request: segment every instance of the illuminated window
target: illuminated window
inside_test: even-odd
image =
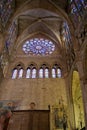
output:
[[[47,68],[45,68],[45,78],[49,78],[49,69]]]
[[[13,69],[12,75],[12,79],[14,79],[19,78],[17,79],[23,78],[23,74],[26,72],[25,78],[29,79],[42,78],[51,78],[49,77],[56,78],[61,78],[62,76],[61,68],[56,64],[55,63],[53,67],[52,68],[52,69],[47,66],[46,64],[42,64],[39,70],[37,70],[34,64],[30,64],[27,68],[25,72],[24,71],[23,66],[22,68],[21,64],[19,64],[16,66],[17,67]]]
[[[59,68],[57,68],[57,77],[60,78],[61,78],[61,69]]]
[[[56,69],[54,68],[52,68],[52,78],[56,78]]]
[[[42,67],[41,69],[40,67],[39,74],[39,78],[43,78],[44,73],[42,72],[44,72]]]
[[[41,56],[52,54],[55,49],[55,46],[52,41],[48,40],[49,39],[37,38],[33,38],[35,39],[31,39],[25,42],[23,46],[23,50],[25,54],[34,55],[43,55]]]
[[[68,43],[70,41],[71,37],[69,28],[66,22],[64,22],[63,25],[63,32],[62,32],[64,36],[64,38]]]
[[[62,77],[61,68],[56,64],[55,64],[52,69],[52,78],[61,78]]]
[[[16,67],[13,71],[12,75],[12,79],[16,79],[17,77],[17,75],[18,71]]]
[[[64,46],[67,48],[65,49],[70,49],[72,47],[72,43],[71,36],[68,24],[65,22],[64,21],[62,28],[62,40],[64,44]]]
[[[26,78],[30,78],[31,76],[30,77],[31,73],[31,69],[29,68],[27,68],[26,74]]]
[[[23,68],[19,69],[19,71],[18,78],[22,78],[23,76]]]
[[[36,78],[36,72],[37,72],[36,68],[33,68],[32,71],[32,78]]]
[[[31,63],[27,69],[26,74],[26,78],[37,78],[37,72],[36,67],[32,64]]]
[[[45,65],[47,64],[43,64],[39,70],[39,78],[49,78],[49,68]]]

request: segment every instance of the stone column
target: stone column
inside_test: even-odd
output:
[[[66,75],[66,80],[65,78],[66,84],[67,97],[68,103],[67,112],[68,116],[67,114],[68,118],[68,126],[69,130],[74,130],[75,128],[75,118],[74,111],[73,100],[71,90],[72,92],[71,87],[72,83],[71,85],[72,79],[70,78],[71,76],[71,72],[67,77]]]

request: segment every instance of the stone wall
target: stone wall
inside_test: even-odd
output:
[[[19,109],[29,109],[29,105],[32,101],[33,102],[36,104],[36,109],[48,109],[48,106],[51,105],[51,106],[59,103],[59,98],[60,100],[61,96],[64,101],[64,104],[68,104],[67,103],[66,88],[64,79],[63,78],[59,78],[58,80],[58,78],[52,79],[53,78],[45,79],[17,79],[13,80],[9,78],[10,79],[4,79],[1,84],[0,89],[0,100],[11,100],[18,101],[20,102]]]

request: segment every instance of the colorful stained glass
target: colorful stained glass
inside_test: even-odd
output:
[[[33,38],[35,39],[31,39],[25,42],[23,46],[23,50],[26,54],[35,55],[43,55],[41,56],[52,54],[55,49],[55,46],[52,41],[48,40],[49,39],[37,38]]]
[[[66,48],[70,48],[68,47],[71,46],[71,36],[68,24],[65,22],[63,23],[62,36],[62,40],[64,43],[65,46],[66,44]]]
[[[17,33],[17,21],[14,21],[11,25],[8,31],[8,33],[6,39],[6,48],[8,49],[13,42],[14,44],[15,39],[16,41]]]
[[[71,6],[71,14],[73,14],[77,12],[77,9],[74,3],[72,3]]]
[[[87,5],[87,1],[85,0],[70,0],[69,5],[69,9],[70,15],[72,20],[75,25],[75,27],[77,27],[79,22],[80,22],[82,18],[85,11],[86,11]]]
[[[10,16],[13,12],[15,7],[15,0],[0,0],[0,18],[2,22],[2,25],[5,26],[7,22],[10,17]]]
[[[82,4],[85,9],[87,8],[87,0],[80,0]]]
[[[75,4],[77,9],[80,16],[82,16],[84,12],[84,8],[82,3],[81,0],[75,0]]]
[[[87,7],[87,1],[85,0],[75,0],[75,2],[77,6],[78,10],[82,10],[82,9]]]

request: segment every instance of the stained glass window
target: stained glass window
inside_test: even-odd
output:
[[[57,77],[60,78],[61,78],[61,69],[59,68],[57,68]]]
[[[33,68],[32,71],[32,78],[36,78],[36,72],[37,72],[36,68]]]
[[[45,78],[49,78],[49,69],[47,68],[45,68]]]
[[[15,68],[12,73],[12,79],[16,79],[17,78],[17,74],[18,72],[17,68]]]
[[[61,78],[62,76],[62,72],[60,67],[56,64],[53,64],[55,65],[51,68],[49,68],[46,64],[42,64],[40,68],[39,69],[38,71],[35,66],[32,64],[30,64],[27,68],[25,72],[24,71],[23,67],[19,64],[16,66],[17,67],[13,69],[12,74],[12,79],[14,79],[19,78],[17,79],[23,78],[23,73],[27,72],[26,73],[25,78],[29,79],[40,78],[51,78],[49,77],[56,78]]]
[[[87,1],[85,0],[70,0],[69,3],[69,12],[71,16],[73,23],[74,21],[75,26],[79,25],[78,24],[78,22],[80,22],[85,11],[86,11],[87,5]]]
[[[55,49],[55,46],[52,41],[48,40],[49,39],[39,38],[33,38],[35,39],[31,39],[25,42],[23,46],[23,52],[24,50],[25,54],[34,55],[43,55],[41,56],[52,54]]]
[[[19,69],[19,71],[18,78],[22,78],[23,76],[23,68]]]
[[[58,78],[62,77],[62,75],[61,68],[56,64],[55,64],[52,69],[52,78]]]
[[[37,71],[36,67],[32,64],[30,64],[26,71],[26,78],[37,78]]]
[[[31,73],[31,69],[29,68],[27,68],[26,74],[26,78],[30,78]]]
[[[43,68],[40,68],[39,73],[39,78],[43,78]]]
[[[49,68],[45,65],[47,64],[44,64],[40,67],[39,72],[39,78],[49,78]]]
[[[56,69],[54,68],[52,68],[52,78],[56,78]]]
[[[3,26],[5,26],[7,22],[10,17],[10,16],[13,12],[15,7],[15,0],[0,0],[0,16],[2,23]]]
[[[64,21],[62,28],[62,40],[67,49],[69,49],[70,46],[72,46],[71,42],[72,44],[71,36],[68,24],[65,22]]]

